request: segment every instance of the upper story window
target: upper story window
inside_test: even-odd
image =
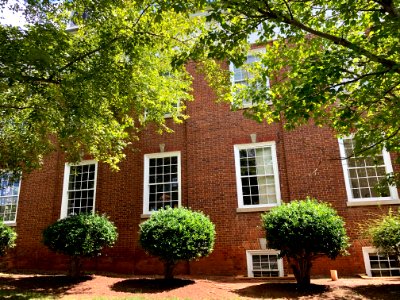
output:
[[[375,188],[379,182],[386,177],[386,174],[393,171],[390,156],[388,152],[384,150],[382,153],[373,157],[369,157],[360,155],[354,155],[354,149],[355,141],[350,137],[339,139],[339,145],[341,157],[347,159],[342,159],[342,163],[347,193],[349,202],[358,203],[356,202],[391,200],[398,200],[397,188],[393,186],[389,186],[379,194]]]
[[[161,208],[164,208],[168,206],[173,208],[181,206],[181,171],[180,152],[164,152],[162,153],[146,154],[144,158],[144,204],[143,213],[148,214]]]
[[[178,98],[178,100],[172,103],[172,107],[174,111],[179,110],[180,108],[180,101]],[[165,114],[164,117],[165,118],[172,118],[172,112],[169,112]]]
[[[95,207],[96,186],[97,174],[97,162],[92,160],[87,160],[75,165],[65,164],[64,181],[61,214],[61,218],[82,213],[90,213],[94,211]]]
[[[242,66],[237,68],[234,64],[232,67],[234,84],[239,84],[248,85],[248,80],[252,78],[252,74]],[[244,65],[250,65],[253,63],[260,61],[260,58],[254,55],[249,54]]]
[[[257,143],[237,145],[234,146],[236,174],[237,183],[238,203],[239,208],[264,207],[277,206],[280,202],[280,192],[278,170],[275,142],[266,142],[262,143]]]
[[[12,173],[7,173],[0,176],[0,221],[2,220],[6,224],[15,224],[16,222],[17,209],[18,205],[20,186],[20,178],[13,178]]]
[[[85,11],[80,15],[79,16],[76,12],[72,12],[70,16],[70,19],[67,25],[67,31],[73,31],[78,29],[79,27],[74,21],[73,19],[75,18],[79,18],[83,20],[88,19],[89,17],[89,13]]]
[[[174,97],[170,99],[171,101],[172,102],[168,105],[169,107],[169,111],[168,111],[164,114],[164,118],[172,118],[174,113],[179,112],[180,110],[181,104],[181,100],[178,98],[180,97]],[[161,73],[163,79],[170,80],[176,80],[177,78],[172,71],[167,71]],[[165,108],[168,106],[165,104],[162,106]]]
[[[260,61],[260,57],[258,55],[257,57],[257,52],[261,52],[263,50],[254,50],[249,53],[245,62],[242,66],[238,67],[236,67],[232,62],[230,65],[230,71],[232,72],[232,76],[231,80],[233,85],[249,86],[249,80],[253,78],[253,74],[246,68],[250,65]],[[253,103],[251,99],[242,99],[242,107],[245,108],[250,107],[254,104]],[[267,86],[269,86],[269,82],[267,82]]]

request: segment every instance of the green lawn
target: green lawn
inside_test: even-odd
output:
[[[24,300],[25,299],[41,299],[46,300],[61,299],[65,298],[66,299],[76,299],[76,296],[70,295],[72,296],[59,296],[47,295],[46,292],[41,293],[35,292],[22,291],[14,290],[0,290],[0,299]],[[131,297],[91,297],[93,298],[87,297],[81,297],[78,299],[93,300],[107,300],[111,299],[126,300],[148,300],[152,298],[137,296],[133,296]],[[163,300],[176,300],[179,298],[166,298]],[[189,298],[185,300],[190,300]]]

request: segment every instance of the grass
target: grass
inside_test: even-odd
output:
[[[57,299],[52,296],[49,296],[44,293],[31,292],[27,291],[9,290],[0,290],[0,299],[10,299],[14,300],[33,299],[45,299],[43,300],[52,299]]]
[[[46,300],[67,299],[76,299],[76,296],[70,295],[72,296],[59,296],[47,295],[44,291],[43,293],[24,291],[10,289],[8,290],[0,290],[0,299],[15,300],[26,300],[30,299],[39,300]],[[93,300],[107,300],[111,299],[126,300],[146,300],[153,299],[148,297],[138,296],[133,296],[131,297],[81,297],[78,299]],[[164,298],[164,300],[178,300],[178,298]],[[184,300],[190,300],[188,297]]]

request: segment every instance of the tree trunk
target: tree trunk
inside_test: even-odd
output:
[[[74,278],[80,277],[81,275],[82,264],[81,257],[77,256],[72,256],[71,259],[70,263],[69,276],[73,277]]]
[[[174,278],[173,276],[173,272],[175,265],[176,264],[172,261],[165,261],[164,264],[164,279],[168,280],[172,280]]]
[[[308,287],[310,284],[310,272],[312,265],[311,258],[306,256],[306,257],[297,258],[297,259],[292,258],[293,262],[291,263],[289,259],[289,262],[292,269],[298,285],[299,287],[304,288]]]

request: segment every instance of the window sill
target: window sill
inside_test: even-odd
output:
[[[253,104],[251,103],[246,103],[248,104],[244,104],[239,106],[235,106],[231,105],[231,110],[233,111],[237,111],[249,109],[253,107]]]
[[[250,109],[258,105],[256,104],[251,103],[248,103],[244,104],[240,106],[235,106],[231,105],[231,110],[237,111]],[[273,102],[269,101],[264,102],[268,105],[272,106],[272,103]]]
[[[258,212],[261,212],[268,211],[277,206],[278,205],[273,205],[275,206],[261,207],[255,207],[241,208],[237,208],[236,211],[238,213]]]
[[[354,201],[356,200],[351,201],[347,201],[347,206],[351,207],[354,206],[376,206],[383,205],[400,204],[400,200],[398,199],[394,199],[396,200],[368,200]]]
[[[16,227],[17,223],[16,225],[16,222],[9,222],[11,223],[4,222],[5,225],[12,227]]]
[[[140,218],[141,216],[141,219],[147,219],[151,217],[151,214],[141,214]]]

